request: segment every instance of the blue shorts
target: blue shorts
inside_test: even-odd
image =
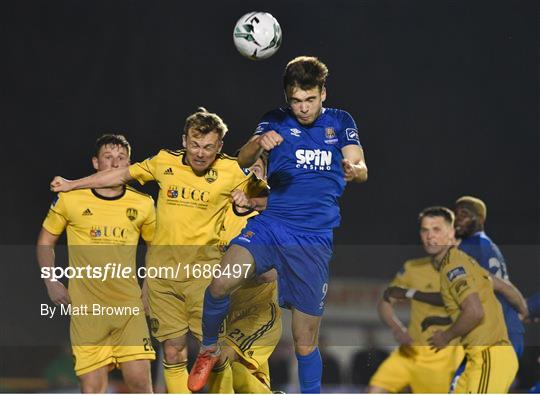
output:
[[[304,313],[315,316],[322,316],[324,309],[324,304],[328,288],[329,264],[332,254],[332,231],[321,233],[310,233],[293,229],[276,220],[268,218],[262,214],[249,219],[246,226],[237,237],[232,240],[230,244],[237,244],[247,249],[254,258],[256,269],[256,274],[259,275],[273,268],[278,271],[278,282],[279,302],[282,307],[290,308],[292,307]]]

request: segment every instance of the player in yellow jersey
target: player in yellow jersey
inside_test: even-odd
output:
[[[248,191],[249,187],[263,188],[256,177],[242,170],[235,159],[220,153],[227,127],[219,116],[202,109],[186,118],[182,143],[185,149],[177,151],[162,150],[156,155],[126,169],[114,169],[77,180],[69,181],[57,176],[51,183],[51,190],[62,191],[84,188],[122,185],[134,179],[143,184],[149,181],[156,181],[160,188],[157,206],[157,222],[155,234],[147,259],[148,268],[163,269],[158,277],[147,279],[152,333],[164,346],[164,375],[169,392],[187,392],[187,352],[186,337],[188,330],[200,340],[202,331],[201,325],[202,307],[204,291],[214,275],[221,275],[212,268],[219,266],[221,254],[218,247],[220,230],[232,191],[238,189]],[[220,375],[229,378],[222,382],[222,391],[232,391],[232,374],[230,367],[220,371]],[[231,272],[223,275],[235,275]]]
[[[398,393],[409,387],[413,393],[443,393],[448,391],[453,376],[464,356],[462,347],[458,345],[456,340],[453,345],[437,353],[429,347],[428,340],[436,329],[443,329],[448,327],[448,316],[443,305],[434,306],[414,300],[414,293],[421,292],[440,292],[440,285],[439,274],[432,265],[432,256],[420,258],[406,261],[385,292],[384,297],[379,301],[378,310],[381,319],[392,331],[395,339],[399,346],[380,366],[370,380],[369,393]],[[394,314],[393,303],[395,299],[389,296],[395,287],[406,288],[414,290],[408,294],[411,300],[409,326],[405,327],[398,317]],[[428,328],[422,327],[422,322],[428,317],[433,316],[441,318],[439,325],[432,326]]]
[[[129,390],[135,392],[152,392],[149,360],[156,359],[151,343],[141,298],[141,289],[137,281],[135,259],[140,234],[148,243],[153,239],[155,224],[155,212],[153,198],[130,187],[119,186],[111,188],[86,189],[58,194],[50,208],[38,238],[37,257],[49,296],[61,314],[71,314],[70,333],[76,373],[80,380],[82,392],[107,392],[108,370],[119,366]],[[131,146],[122,135],[105,135],[97,140],[95,153],[92,159],[93,165],[98,173],[113,169],[128,169]],[[69,290],[57,279],[55,261],[54,248],[65,229],[67,233],[70,269],[78,270],[78,277],[69,279]],[[115,275],[120,267],[124,275]]]
[[[270,393],[270,376],[268,364],[268,359],[277,345],[281,336],[281,311],[277,303],[277,284],[275,280],[275,270],[271,270],[258,278],[252,279],[235,291],[231,297],[231,308],[225,322],[225,333],[222,339],[223,346],[221,356],[222,360],[228,359],[232,363],[233,377],[233,387],[236,393]],[[220,244],[226,249],[230,240],[237,236],[245,226],[249,218],[258,214],[253,208],[245,208],[251,206],[251,202],[247,200],[244,193],[233,194],[237,198],[238,205],[233,203],[228,210],[222,228]],[[266,156],[262,155],[250,169],[260,179],[266,179]],[[213,390],[212,380],[210,378],[210,390]]]
[[[493,283],[488,273],[467,255],[453,246],[454,235],[453,214],[448,208],[432,207],[424,210],[420,215],[420,235],[425,249],[434,257],[433,264],[440,273],[441,293],[445,307],[452,320],[452,325],[446,329],[435,331],[429,340],[434,350],[441,351],[455,339],[459,339],[464,348],[467,358],[466,367],[457,384],[456,393],[507,393],[518,369],[518,361],[514,350],[509,341],[501,307],[494,294]]]

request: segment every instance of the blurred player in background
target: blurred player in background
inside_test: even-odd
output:
[[[354,119],[345,111],[323,107],[326,94],[327,67],[315,57],[297,57],[287,64],[284,76],[284,89],[289,107],[268,112],[260,122],[252,139],[241,149],[238,159],[241,166],[252,166],[264,151],[269,151],[268,176],[270,193],[266,210],[249,220],[241,235],[231,241],[231,245],[222,261],[222,270],[236,264],[248,264],[247,277],[261,274],[275,267],[278,273],[279,295],[280,305],[292,308],[292,330],[298,364],[300,388],[301,392],[320,392],[322,369],[321,357],[317,346],[319,327],[328,288],[329,264],[332,253],[332,231],[340,222],[338,199],[342,194],[347,182],[363,182],[367,180],[367,170]],[[230,292],[244,282],[243,278],[215,278],[205,293],[203,320],[203,346],[188,380],[190,389],[196,392],[202,388],[214,363],[219,360],[218,333],[230,307]]]
[[[57,177],[50,183],[54,191],[122,185],[134,179],[143,184],[149,181],[156,181],[160,188],[157,206],[157,222],[155,235],[147,259],[147,266],[160,269],[158,278],[147,278],[152,334],[164,345],[164,374],[168,391],[172,393],[187,393],[187,351],[186,336],[189,331],[200,340],[202,334],[201,323],[203,294],[214,273],[214,265],[218,265],[221,257],[218,244],[220,230],[232,191],[236,189],[265,188],[266,184],[250,173],[242,170],[235,159],[220,153],[227,127],[219,116],[201,108],[186,119],[182,139],[184,149],[176,151],[164,150],[142,162],[133,164],[129,168],[115,169],[73,181]],[[228,364],[218,368],[217,379],[219,392],[232,392],[232,371]]]
[[[448,347],[437,353],[429,347],[428,340],[436,329],[447,329],[451,321],[442,302],[437,305],[431,305],[415,300],[415,293],[440,293],[440,275],[435,269],[432,262],[434,250],[426,243],[424,247],[429,256],[406,261],[385,292],[378,305],[378,311],[382,321],[390,328],[399,346],[380,366],[370,380],[369,393],[399,393],[409,387],[413,393],[444,393],[448,391],[452,377],[463,359],[464,355],[463,349],[456,338]],[[396,287],[407,289],[404,296],[411,300],[410,317],[408,330],[395,314],[392,306],[395,300],[391,295],[396,291]],[[432,325],[426,326],[425,321],[430,316]]]
[[[485,203],[481,200],[475,197],[469,196],[463,196],[456,200],[454,209],[456,216],[455,228],[457,237],[461,239],[458,248],[472,257],[485,269],[497,277],[504,280],[509,280],[509,275],[506,262],[498,247],[487,235],[484,230],[484,226],[487,215],[487,209]],[[524,343],[523,345],[524,328],[516,310],[502,294],[496,293],[497,298],[501,304],[509,337],[519,359],[523,351]]]
[[[221,356],[222,360],[228,358],[231,363],[233,374],[233,387],[236,393],[271,393],[270,386],[270,374],[268,364],[268,359],[279,342],[281,335],[281,311],[277,303],[277,287],[275,269],[260,276],[249,280],[231,295],[231,307],[225,321],[225,334],[222,339],[223,344]],[[258,205],[250,200],[240,191],[233,191],[236,203],[231,204],[227,212],[220,236],[224,251],[232,239],[237,236],[246,225],[248,219],[259,213],[252,208]],[[260,179],[266,180],[266,166],[267,156],[263,154],[250,169]],[[209,382],[209,391],[213,391],[213,381],[211,376]]]
[[[76,373],[84,393],[103,393],[107,390],[109,370],[119,366],[129,389],[133,392],[152,392],[150,362],[155,356],[151,343],[141,299],[141,291],[136,276],[130,275],[126,278],[92,278],[84,271],[82,277],[69,279],[69,292],[60,281],[44,280],[51,301],[58,306],[71,304],[70,334]],[[154,236],[155,220],[154,202],[152,197],[122,185],[60,193],[53,201],[38,238],[37,258],[41,268],[53,268],[55,264],[54,248],[61,234],[66,230],[70,265],[75,268],[92,268],[103,269],[112,262],[132,269],[131,274],[135,273],[136,250],[140,234],[149,244]],[[97,174],[111,170],[127,171],[130,159],[130,145],[123,135],[105,135],[96,140],[96,147],[92,162]],[[130,308],[131,314],[109,316],[93,314],[93,304]]]
[[[444,304],[452,319],[452,324],[446,330],[436,330],[428,341],[437,352],[450,345],[452,340],[459,338],[467,357],[467,363],[464,371],[457,384],[456,393],[486,393],[490,392],[507,393],[518,371],[518,362],[516,354],[508,338],[506,327],[501,324],[504,320],[501,307],[495,296],[492,281],[489,274],[467,255],[453,246],[455,235],[454,231],[453,214],[450,210],[443,207],[429,207],[420,214],[420,234],[423,244],[433,257],[433,264],[440,273],[441,292]]]

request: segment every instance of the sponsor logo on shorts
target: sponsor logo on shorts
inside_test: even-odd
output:
[[[152,333],[154,333],[155,334],[158,330],[160,325],[159,324],[159,320],[155,318],[151,318],[153,319],[150,319],[150,326]]]
[[[455,268],[450,271],[447,274],[447,278],[450,280],[448,281],[452,281],[458,277],[466,275],[465,269],[464,268],[460,266],[460,267]]]
[[[250,231],[247,231],[238,238],[249,243],[252,241],[250,239],[254,236],[254,232]]]

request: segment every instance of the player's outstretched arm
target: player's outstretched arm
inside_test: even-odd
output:
[[[279,145],[283,142],[283,137],[276,132],[277,131],[270,130],[261,135],[255,136],[240,149],[237,160],[240,166],[246,168],[251,167],[258,159],[264,150],[269,151]]]
[[[395,339],[400,345],[411,345],[413,342],[413,340],[408,333],[407,329],[401,321],[395,314],[391,301],[387,300],[383,297],[378,302],[377,308],[381,321],[391,329]]]
[[[519,290],[509,281],[501,279],[497,277],[492,274],[490,274],[493,283],[494,291],[503,295],[508,301],[516,310],[520,315],[522,319],[526,318],[529,314],[528,307],[525,299]]]
[[[464,336],[480,324],[484,316],[484,310],[479,297],[478,293],[472,293],[463,300],[460,305],[460,313],[457,319],[449,328],[444,331],[436,331],[432,337],[428,340],[433,349],[439,350],[445,347],[449,342],[455,338]]]
[[[445,306],[441,294],[437,292],[424,292],[409,288],[409,289],[393,286],[386,288],[384,295],[384,297],[387,301],[390,298],[399,300],[412,299],[425,303],[436,306]]]
[[[55,254],[54,249],[59,238],[59,236],[53,234],[42,228],[37,241],[36,255],[43,279],[49,296],[52,302],[56,305],[71,303],[67,290],[63,284],[55,278],[53,270],[55,266]]]
[[[119,186],[127,183],[133,179],[129,171],[128,167],[111,169],[98,172],[86,177],[74,180],[68,180],[61,177],[57,176],[51,181],[50,186],[51,191],[56,192],[65,192],[77,189],[94,188],[103,188]]]
[[[344,177],[347,182],[353,182],[362,183],[368,180],[368,171],[364,156],[363,149],[356,145],[348,145],[344,147],[343,146],[342,151],[343,157],[342,164],[345,175]]]

